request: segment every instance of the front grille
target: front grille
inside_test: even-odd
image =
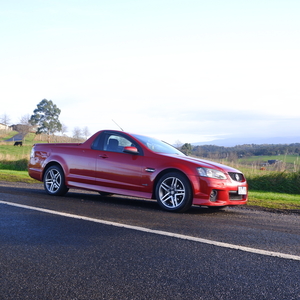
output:
[[[228,172],[228,173],[232,180],[236,181],[241,182],[245,181],[244,177],[242,173],[230,172]]]

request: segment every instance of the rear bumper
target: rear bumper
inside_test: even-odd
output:
[[[39,181],[40,181],[44,180],[42,178],[42,174],[43,176],[41,169],[31,168],[29,166],[28,172],[29,176]]]

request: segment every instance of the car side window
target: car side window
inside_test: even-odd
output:
[[[107,151],[123,153],[124,147],[131,146],[135,146],[133,143],[124,137],[119,135],[113,134],[106,134],[106,136],[104,140],[104,145],[103,150]]]

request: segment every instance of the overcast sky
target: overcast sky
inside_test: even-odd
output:
[[[291,0],[144,0],[0,0],[0,61],[0,113],[9,115],[12,123],[17,123],[22,115],[31,114],[42,99],[52,100],[61,110],[60,120],[67,126],[71,136],[74,127],[88,127],[91,133],[104,129],[118,129],[112,119],[126,131],[154,136],[172,143],[178,141],[191,143],[211,140],[216,138],[251,137],[299,136],[300,114],[300,0]]]

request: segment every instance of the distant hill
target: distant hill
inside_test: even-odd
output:
[[[300,136],[296,137],[276,137],[264,138],[246,137],[238,138],[218,139],[207,142],[204,142],[192,143],[193,146],[202,145],[212,145],[228,147],[233,147],[237,145],[252,144],[287,144],[300,143]]]

